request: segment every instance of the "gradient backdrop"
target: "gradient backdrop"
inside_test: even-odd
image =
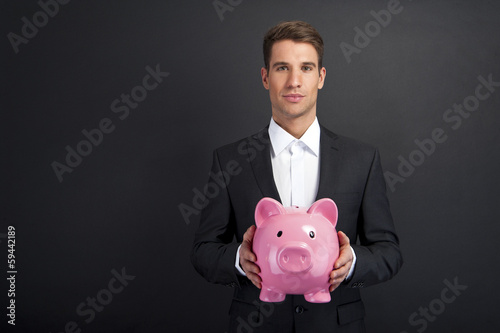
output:
[[[0,294],[1,332],[225,332],[232,288],[209,284],[195,272],[188,257],[197,223],[197,194],[207,181],[212,149],[254,133],[269,123],[271,113],[269,98],[260,81],[262,38],[267,29],[282,20],[299,19],[310,22],[321,32],[325,42],[326,85],[319,94],[318,117],[321,123],[337,133],[379,146],[388,182],[388,192],[406,264],[392,281],[363,290],[368,332],[498,332],[499,223],[500,65],[500,4],[495,1],[393,1],[250,1],[246,0],[194,1],[8,1],[2,1],[1,144]],[[15,227],[15,296],[10,295],[8,226]],[[10,300],[15,299],[15,326],[7,324]],[[183,216],[179,208],[191,207],[191,216]]]

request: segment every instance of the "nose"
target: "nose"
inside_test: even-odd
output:
[[[308,246],[304,244],[304,246],[286,246],[279,252],[278,257],[278,263],[281,269],[284,271],[292,273],[299,273],[306,272],[312,267],[311,254],[310,250],[306,247]]]
[[[298,70],[294,69],[290,71],[288,78],[287,84],[288,88],[300,88],[301,86],[301,72]]]

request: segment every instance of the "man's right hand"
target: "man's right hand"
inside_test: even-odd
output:
[[[252,245],[253,239],[255,232],[256,227],[254,225],[247,229],[247,230],[243,236],[243,240],[242,244],[240,248],[239,257],[239,261],[240,266],[243,270],[248,278],[257,288],[261,289],[261,279],[259,275],[261,269],[255,263],[257,259],[256,255],[252,251]]]

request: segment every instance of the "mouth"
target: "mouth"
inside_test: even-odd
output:
[[[283,96],[287,101],[294,103],[300,102],[304,97],[303,95],[299,94],[287,94]]]

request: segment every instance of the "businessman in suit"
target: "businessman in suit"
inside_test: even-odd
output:
[[[316,114],[318,90],[323,88],[327,70],[322,66],[323,42],[318,32],[310,24],[300,21],[281,22],[269,30],[264,39],[264,66],[261,70],[262,83],[269,92],[272,112],[271,124],[256,134],[215,150],[210,178],[217,180],[218,191],[207,193],[192,251],[191,259],[196,270],[210,282],[235,287],[230,312],[229,332],[364,332],[364,309],[359,289],[391,279],[402,266],[402,257],[390,210],[378,151],[369,145],[333,133],[319,124]],[[337,204],[339,213],[337,225],[340,253],[330,275],[331,302],[319,304],[305,302],[303,295],[288,295],[282,303],[264,303],[259,300],[261,281],[255,255],[252,251],[252,241],[255,230],[254,213],[257,202],[264,197],[274,198],[286,206],[294,205],[308,207],[319,198],[332,198]]]

